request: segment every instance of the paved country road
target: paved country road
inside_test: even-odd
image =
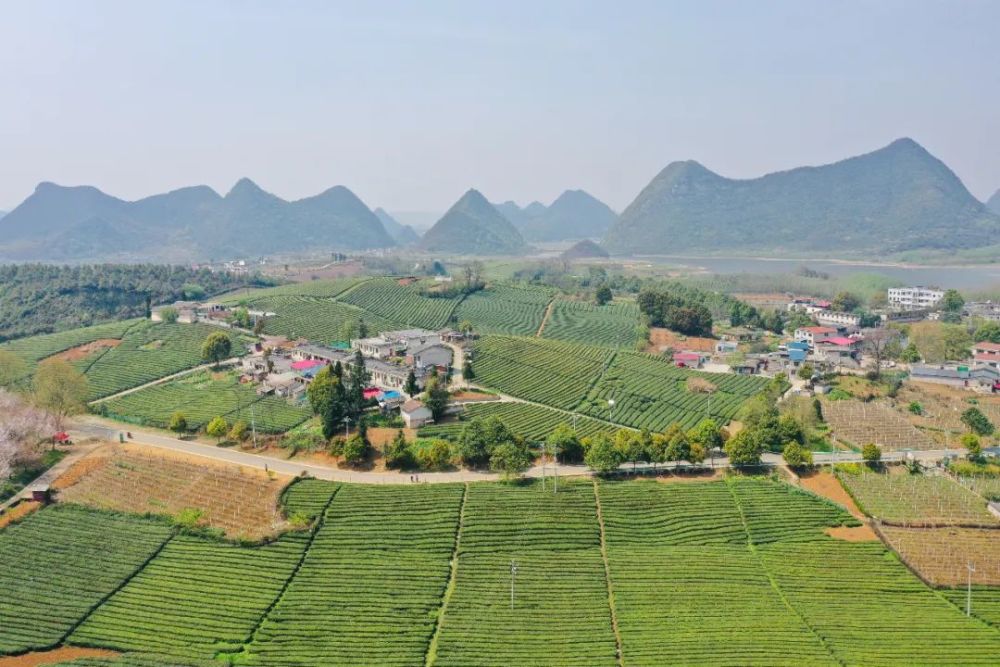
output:
[[[305,473],[316,478],[334,481],[379,484],[409,484],[414,473],[393,471],[373,472],[345,470],[334,467],[283,459],[180,439],[127,426],[123,428],[91,417],[78,420],[72,425],[72,430],[82,435],[115,441],[130,428],[132,433],[132,443],[154,447],[263,470],[271,470],[279,474],[295,476]],[[445,483],[498,480],[497,474],[460,470],[447,472],[430,472],[416,473],[420,482]],[[814,461],[818,465],[862,461],[860,454],[851,451],[832,454],[814,453]],[[915,459],[929,465],[949,455],[960,454],[959,450],[929,450],[912,453]],[[593,474],[585,465],[559,465],[557,471],[560,476],[580,476]],[[763,463],[774,466],[783,465],[781,455],[768,453],[763,456]],[[883,461],[905,461],[906,454],[897,452],[884,454]],[[526,473],[526,477],[537,478],[544,476],[541,465],[532,468]],[[729,468],[726,457],[715,457],[714,468]],[[643,464],[633,468],[637,472],[652,472],[654,466]],[[631,463],[621,465],[621,472],[626,474],[634,472]],[[660,471],[675,468],[673,464],[658,464],[654,470]],[[551,476],[553,467],[549,464],[544,472]]]

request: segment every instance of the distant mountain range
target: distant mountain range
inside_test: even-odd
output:
[[[986,202],[986,206],[994,212],[1000,215],[1000,189]]]
[[[594,237],[600,239],[617,219],[617,215],[605,204],[582,190],[566,190],[548,207],[536,201],[521,209],[513,200],[494,205],[521,233],[526,240],[538,242],[557,241]]]
[[[420,240],[419,248],[428,252],[465,255],[499,255],[524,253],[528,245],[513,224],[477,190],[469,189]]]
[[[50,183],[39,183],[34,193],[0,222],[0,257],[18,259],[70,260],[128,258],[183,260],[249,256],[332,248],[350,250],[391,247],[396,244],[377,216],[347,188],[338,185],[312,197],[289,202],[266,192],[244,177],[223,197],[207,186],[189,187],[131,202],[118,199],[89,186],[65,187]]]
[[[419,235],[412,226],[402,224],[382,208],[375,208],[374,213],[381,222],[383,226],[398,246],[405,246],[413,244],[419,241]]]
[[[624,212],[605,237],[603,245],[613,254],[669,254],[693,251],[749,251],[779,255],[801,251],[874,255],[918,249],[953,250],[997,244],[1000,237],[1000,217],[972,196],[955,174],[944,164],[911,139],[900,139],[879,150],[824,166],[798,168],[744,181],[721,177],[694,161],[672,163],[657,175]]]

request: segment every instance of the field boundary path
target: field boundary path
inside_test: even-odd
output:
[[[89,405],[95,405],[133,393],[151,387],[168,382],[181,377],[208,369],[227,367],[236,364],[240,361],[240,357],[234,357],[218,363],[212,363],[204,364],[181,371],[126,390],[91,401]]]
[[[542,334],[551,314],[554,309],[554,304],[556,300],[555,295],[546,306],[543,318],[534,336],[534,337],[538,338],[542,337]]]
[[[450,566],[449,579],[438,611],[435,629],[428,647],[425,659],[425,667],[431,667],[436,661],[438,646],[447,608],[457,584],[461,538],[465,520],[465,510],[469,492],[468,482],[463,488],[463,494],[460,506],[459,518]]]
[[[600,486],[595,478],[592,483],[595,497],[596,514],[599,530],[600,548],[605,574],[605,580],[612,628],[616,644],[616,661],[619,667],[624,667],[624,657],[622,640],[618,623],[614,592],[605,534],[605,528],[599,490]]]

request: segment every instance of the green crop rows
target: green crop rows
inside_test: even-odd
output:
[[[439,485],[427,488],[342,486],[332,500],[302,566],[281,598],[260,627],[248,649],[248,664],[271,665],[422,665],[435,625],[435,616],[448,580],[464,487]]]
[[[1000,629],[1000,588],[994,587],[981,587],[973,586],[972,591],[972,614]],[[944,596],[963,611],[966,609],[967,597],[968,592],[966,588],[946,589],[941,591]]]
[[[167,656],[147,653],[130,653],[111,658],[82,658],[66,662],[57,663],[51,667],[219,667],[220,663],[213,660],[180,660],[175,656]]]
[[[380,317],[412,327],[431,329],[439,329],[447,325],[458,302],[458,298],[431,298],[423,296],[419,293],[417,285],[402,286],[394,278],[379,278],[363,283],[341,296],[338,300],[364,309]]]
[[[557,341],[501,336],[485,336],[476,344],[473,365],[478,382],[511,395],[563,409],[574,409],[588,390],[595,378],[599,376],[612,353],[607,349]]]
[[[997,633],[967,619],[905,569],[880,543],[847,543],[825,536],[821,527],[858,523],[839,507],[779,483],[736,478],[725,482],[674,485],[615,482],[600,485],[611,574],[626,665],[829,665],[990,664],[1000,642]]]
[[[554,302],[552,312],[542,332],[543,338],[549,338],[619,348],[632,348],[635,343],[640,322],[640,313],[637,305],[630,302],[621,302],[599,306],[592,303],[558,299]]]
[[[746,399],[758,392],[766,383],[765,379],[725,374],[700,373],[676,367],[667,359],[639,353],[621,351],[616,354],[612,363],[580,407],[581,412],[606,419],[629,426],[663,432],[674,421],[687,429],[708,416],[723,424],[728,423],[735,415]],[[700,377],[715,386],[716,390],[712,395],[688,391],[686,381],[692,377]],[[616,403],[609,413],[608,399]]]
[[[91,363],[84,372],[90,383],[92,399],[108,396],[202,364],[202,345],[209,334],[219,331],[217,327],[201,324],[164,324],[142,323],[130,330],[118,347],[109,350]],[[240,339],[234,337],[231,356],[239,356],[245,353]]]
[[[102,404],[103,411],[109,416],[124,421],[163,428],[169,425],[172,414],[177,410],[184,415],[189,429],[199,429],[216,416],[224,416],[231,423],[241,419],[261,432],[284,432],[309,418],[311,413],[308,407],[289,403],[286,399],[274,396],[259,397],[252,385],[240,384],[234,375],[227,373],[223,379],[214,379],[207,371],[186,376],[112,399]]]
[[[460,322],[467,320],[472,323],[475,331],[480,334],[488,334],[492,333],[531,336],[535,335],[542,323],[547,305],[554,293],[550,290],[543,288],[531,288],[497,285],[485,290],[471,294],[460,304],[456,312],[455,321]]]
[[[353,486],[306,479],[296,481],[282,497],[287,513],[318,519],[309,531],[290,533],[267,546],[248,546],[177,534],[162,521],[56,505],[0,531],[0,654],[55,646],[71,631],[70,643],[140,651],[115,658],[74,660],[76,667],[194,667],[200,658],[252,665],[652,665],[847,665],[994,665],[1000,649],[1000,590],[976,587],[973,592],[973,619],[963,614],[965,590],[931,591],[878,542],[844,542],[823,534],[824,527],[858,524],[843,508],[781,482],[731,477],[723,481],[683,483],[561,480],[558,493],[536,481],[520,484]],[[517,566],[513,610],[510,601],[512,559]]]
[[[332,298],[340,294],[364,280],[357,278],[337,278],[339,279],[319,280],[289,284],[268,288],[258,288],[247,290],[243,290],[226,295],[220,302],[230,305],[234,305],[244,301],[250,304],[255,310],[258,299],[277,296],[305,296],[321,298]]]
[[[465,506],[454,590],[446,607],[434,665],[451,665],[616,665],[614,643],[592,482],[566,482],[558,494],[543,492],[539,483],[512,488],[489,484],[470,485]],[[510,606],[510,560],[517,564],[514,607]]]
[[[143,321],[135,319],[80,328],[51,334],[40,335],[15,340],[0,345],[0,350],[6,350],[12,352],[31,365],[45,358],[66,350],[100,339],[120,339],[129,328]]]
[[[563,409],[571,410],[630,427],[662,431],[675,421],[688,429],[709,415],[721,423],[728,423],[747,399],[762,389],[767,381],[760,378],[698,372],[676,367],[668,360],[650,355],[625,351],[615,352],[603,347],[521,337],[485,336],[476,345],[473,363],[478,383],[517,397]],[[693,376],[711,382],[716,390],[710,395],[689,391],[685,383]],[[613,407],[607,402],[614,399]]]
[[[162,546],[170,534],[169,526],[137,517],[66,506],[57,506],[40,511],[21,522],[0,530],[0,623],[0,654],[45,648],[55,645],[104,598],[115,591]]]
[[[252,308],[277,314],[267,319],[264,326],[264,332],[271,335],[278,335],[290,338],[304,338],[314,341],[328,344],[339,341],[343,338],[344,323],[354,324],[363,319],[372,335],[381,331],[399,328],[400,323],[386,319],[351,305],[328,299],[302,296],[263,297],[252,302]]]
[[[210,659],[220,652],[239,652],[264,614],[276,599],[301,558],[308,541],[308,533],[289,533],[272,544],[260,547],[246,547],[194,537],[179,536],[170,541],[151,563],[96,611],[69,638],[70,643],[108,647],[118,650],[150,651],[193,658]]]
[[[516,433],[533,442],[542,442],[560,424],[572,425],[574,421],[572,416],[558,410],[538,405],[518,402],[485,402],[466,405],[464,419],[485,418],[494,416],[498,417]],[[464,422],[451,422],[440,425],[434,425],[421,428],[418,434],[422,437],[442,437],[452,439],[456,438],[464,426]],[[600,431],[612,433],[618,429],[610,425],[581,415],[576,420],[576,432],[581,437],[591,436]]]

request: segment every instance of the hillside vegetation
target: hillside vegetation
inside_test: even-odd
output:
[[[869,255],[925,249],[965,249],[994,244],[1000,231],[1000,218],[972,196],[955,174],[945,165],[911,139],[901,139],[875,152],[819,167],[803,167],[748,180],[738,180],[722,177],[694,161],[672,163],[656,176],[624,212],[603,241],[612,254],[672,254],[690,251],[757,252],[778,255],[792,251],[838,252]]]
[[[251,284],[265,284],[264,279],[240,277],[227,273],[173,266],[148,264],[130,265],[113,264],[70,266],[25,264],[0,266],[0,341],[87,326],[105,321],[141,317],[146,314],[147,301],[154,305],[187,298],[200,298]]]

